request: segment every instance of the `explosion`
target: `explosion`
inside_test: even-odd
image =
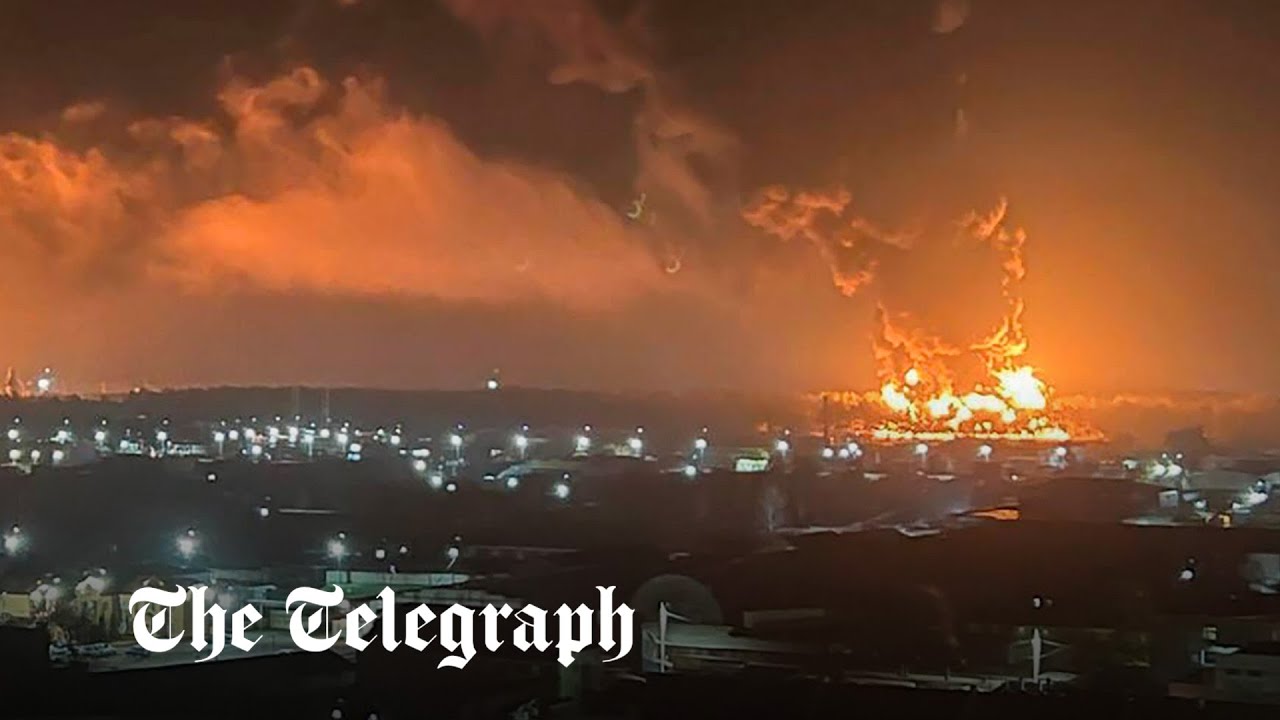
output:
[[[852,398],[854,405],[872,405],[878,420],[853,427],[853,432],[880,440],[948,440],[959,438],[1054,441],[1101,439],[1099,431],[1072,421],[1053,401],[1053,388],[1039,376],[1036,367],[1024,359],[1030,345],[1021,321],[1025,307],[1020,288],[1026,273],[1023,251],[1027,239],[1024,230],[1007,225],[1008,204],[1004,198],[990,214],[971,213],[958,224],[961,237],[992,249],[1000,259],[1003,315],[988,335],[964,347],[957,347],[928,332],[907,313],[889,311],[882,302],[877,306],[879,333],[872,339],[880,383],[879,391]],[[772,187],[743,213],[747,222],[786,241],[801,236],[814,244],[831,268],[836,286],[847,296],[874,280],[880,259],[888,253],[910,251],[914,245],[882,232],[866,232],[871,225],[862,219],[843,217],[850,198],[843,190],[831,197],[813,193],[791,194]],[[966,384],[959,381],[957,367],[964,356],[978,359],[979,379]]]

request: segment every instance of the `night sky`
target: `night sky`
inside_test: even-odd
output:
[[[1028,358],[1062,391],[1190,389],[1280,392],[1273,358],[1280,349],[1280,205],[1280,4],[1263,0],[943,0],[798,0],[794,2],[521,0],[184,0],[7,0],[0,8],[0,248],[4,363],[27,375],[48,364],[73,388],[270,383],[476,388],[495,366],[511,384],[609,389],[719,387],[788,390],[875,385],[871,340],[877,303],[914,313],[922,326],[961,344],[990,329],[1000,315],[999,262],[955,237],[956,219],[1008,199],[1010,220],[1026,230]],[[846,215],[915,239],[911,250],[888,249],[858,292],[842,295],[816,242],[778,238],[743,221],[743,211],[766,186],[848,192]],[[638,220],[626,216],[643,193]]]

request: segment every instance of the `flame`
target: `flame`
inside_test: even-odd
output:
[[[1026,274],[1023,251],[1027,239],[1023,230],[1006,227],[1007,203],[1003,198],[991,214],[972,214],[959,223],[962,231],[999,254],[1002,272],[1001,288],[1006,310],[991,332],[966,350],[979,358],[986,375],[965,390],[959,391],[952,359],[966,353],[927,333],[909,316],[879,307],[880,333],[873,343],[881,375],[879,403],[886,417],[869,430],[874,438],[885,440],[946,440],[958,437],[1056,441],[1095,439],[1102,437],[1096,430],[1071,422],[1052,402],[1052,388],[1024,358],[1030,345],[1021,321],[1025,307],[1019,287]]]

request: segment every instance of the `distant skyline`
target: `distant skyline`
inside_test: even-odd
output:
[[[1,363],[28,377],[50,365],[71,389],[268,384],[477,389],[495,367],[511,385],[632,390],[712,387],[783,392],[876,385],[870,340],[877,303],[915,313],[921,327],[962,344],[999,320],[999,269],[988,252],[955,248],[952,221],[1008,198],[1010,221],[1026,229],[1028,358],[1060,392],[1190,390],[1280,393],[1280,287],[1271,278],[1280,261],[1280,101],[1276,96],[1279,5],[1247,0],[1079,0],[1075,2],[824,0],[778,4],[664,0],[439,0],[130,1],[12,0],[0,11],[0,258],[8,271],[0,291]],[[915,239],[914,251],[878,257],[866,286],[842,296],[818,248],[801,236],[785,242],[743,221],[742,210],[773,184],[797,190],[848,189],[848,215]]]

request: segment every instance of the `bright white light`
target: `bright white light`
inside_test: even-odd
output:
[[[449,442],[452,447],[456,448],[460,448],[463,443],[463,438],[459,435],[455,433],[449,435]]]
[[[22,451],[16,448],[10,450],[8,457],[11,462],[17,462],[22,456]]]
[[[841,459],[850,459],[850,451],[846,448],[841,448],[838,452],[838,457]]]
[[[1180,476],[1183,472],[1183,468],[1179,465],[1175,463],[1170,463],[1167,467],[1166,475],[1171,478]]]
[[[338,432],[334,438],[336,442],[339,446],[346,446],[349,441],[349,435],[345,432]]]
[[[790,444],[787,440],[783,439],[779,439],[776,443],[775,447],[777,452],[782,454],[786,454],[790,449]]]
[[[515,476],[512,476],[507,479],[505,483],[506,487],[510,490],[514,490],[518,488],[519,484],[519,478]]]
[[[529,442],[527,436],[521,434],[517,434],[514,438],[514,444],[518,449],[523,450],[527,448]]]
[[[189,559],[195,555],[199,545],[199,539],[194,535],[194,531],[188,531],[186,534],[179,536],[176,542],[178,552],[184,559]]]
[[[560,481],[554,484],[552,488],[552,493],[557,499],[564,500],[568,499],[571,489],[568,483]]]
[[[494,378],[489,378],[486,383],[486,388],[491,391],[497,390],[500,385],[498,380]]]
[[[160,443],[166,443],[169,438],[167,431],[161,430],[156,432],[156,440]]]
[[[580,435],[576,437],[575,442],[576,451],[580,453],[585,453],[590,449],[591,441],[589,437],[584,435]]]
[[[298,439],[300,432],[299,428],[295,426],[289,426],[286,431],[289,443],[296,443]]]
[[[699,451],[705,451],[708,446],[708,441],[704,438],[700,437],[695,440],[694,445],[695,449]]]
[[[259,457],[263,454],[263,450],[262,446],[254,444],[250,448],[250,452],[251,456],[255,457]]]
[[[246,428],[243,433],[246,440],[251,442],[255,440],[257,436],[256,430],[252,428]]]
[[[829,447],[825,447],[822,451],[822,457],[825,459],[832,459],[835,455],[835,451]]]
[[[1179,574],[1179,580],[1183,582],[1187,582],[1193,580],[1195,576],[1194,569],[1188,567],[1183,569]]]
[[[20,432],[18,428],[10,428],[7,432],[7,436],[8,440],[13,441],[18,440],[20,436]]]
[[[386,550],[380,547],[374,550],[374,555],[375,559],[380,561],[385,560],[386,556]]]
[[[270,509],[265,506],[260,506],[258,509],[258,514],[260,518],[267,518],[270,514]]]
[[[990,458],[993,452],[993,448],[990,445],[984,444],[978,448],[977,453],[978,457],[982,459],[986,459]]]
[[[434,489],[440,489],[444,484],[442,475],[438,474],[429,475],[428,482],[429,486]]]
[[[51,454],[51,458],[54,463],[58,463],[62,462],[65,457],[65,452],[60,449],[55,449]]]
[[[361,443],[355,442],[357,443],[351,443],[348,447],[348,452],[352,454],[359,454],[362,452],[363,448]]]
[[[234,429],[228,432],[228,438],[233,442],[238,440],[240,436],[239,431]]]
[[[11,531],[5,534],[3,540],[3,547],[7,555],[15,555],[23,551],[26,545],[26,539],[19,528],[14,527]]]
[[[274,426],[270,426],[267,428],[267,432],[269,440],[274,443],[278,440],[280,436],[280,432],[278,428]]]
[[[457,483],[450,481],[445,487],[446,492],[451,493],[456,493],[458,489]]]
[[[915,454],[922,456],[927,455],[929,450],[928,445],[924,443],[918,443],[914,449]]]
[[[641,439],[637,437],[632,437],[628,439],[628,446],[633,453],[640,453],[643,447],[643,443]]]
[[[54,441],[60,443],[66,443],[70,438],[70,433],[64,429],[59,429],[55,434]]]
[[[1068,452],[1067,448],[1064,446],[1059,446],[1055,448],[1054,453],[1057,458],[1064,458],[1067,456]]]
[[[348,549],[345,543],[339,539],[331,539],[327,545],[327,553],[329,557],[334,560],[341,561],[347,557]]]
[[[217,475],[213,472],[209,472],[206,476],[206,481],[212,483],[217,481]]]
[[[698,473],[698,468],[690,463],[683,468],[683,474],[688,478],[695,478]]]
[[[390,435],[389,441],[392,446],[398,446],[401,444],[402,440],[401,436],[397,434]]]
[[[846,449],[851,457],[856,457],[860,456],[862,452],[860,448],[855,442],[850,442],[846,445]]]
[[[331,430],[328,428],[322,428],[319,432],[319,437],[322,439],[329,439],[331,435]]]
[[[106,442],[107,438],[107,431],[100,429],[95,431],[94,436],[94,441],[98,444],[102,444]]]
[[[38,462],[41,456],[41,452],[38,450],[32,450],[30,453],[30,458],[33,463]]]
[[[425,472],[427,468],[427,464],[425,460],[421,459],[414,460],[412,465],[414,470],[420,473]]]
[[[416,448],[411,451],[411,456],[415,458],[426,458],[430,456],[430,450],[426,448]]]

